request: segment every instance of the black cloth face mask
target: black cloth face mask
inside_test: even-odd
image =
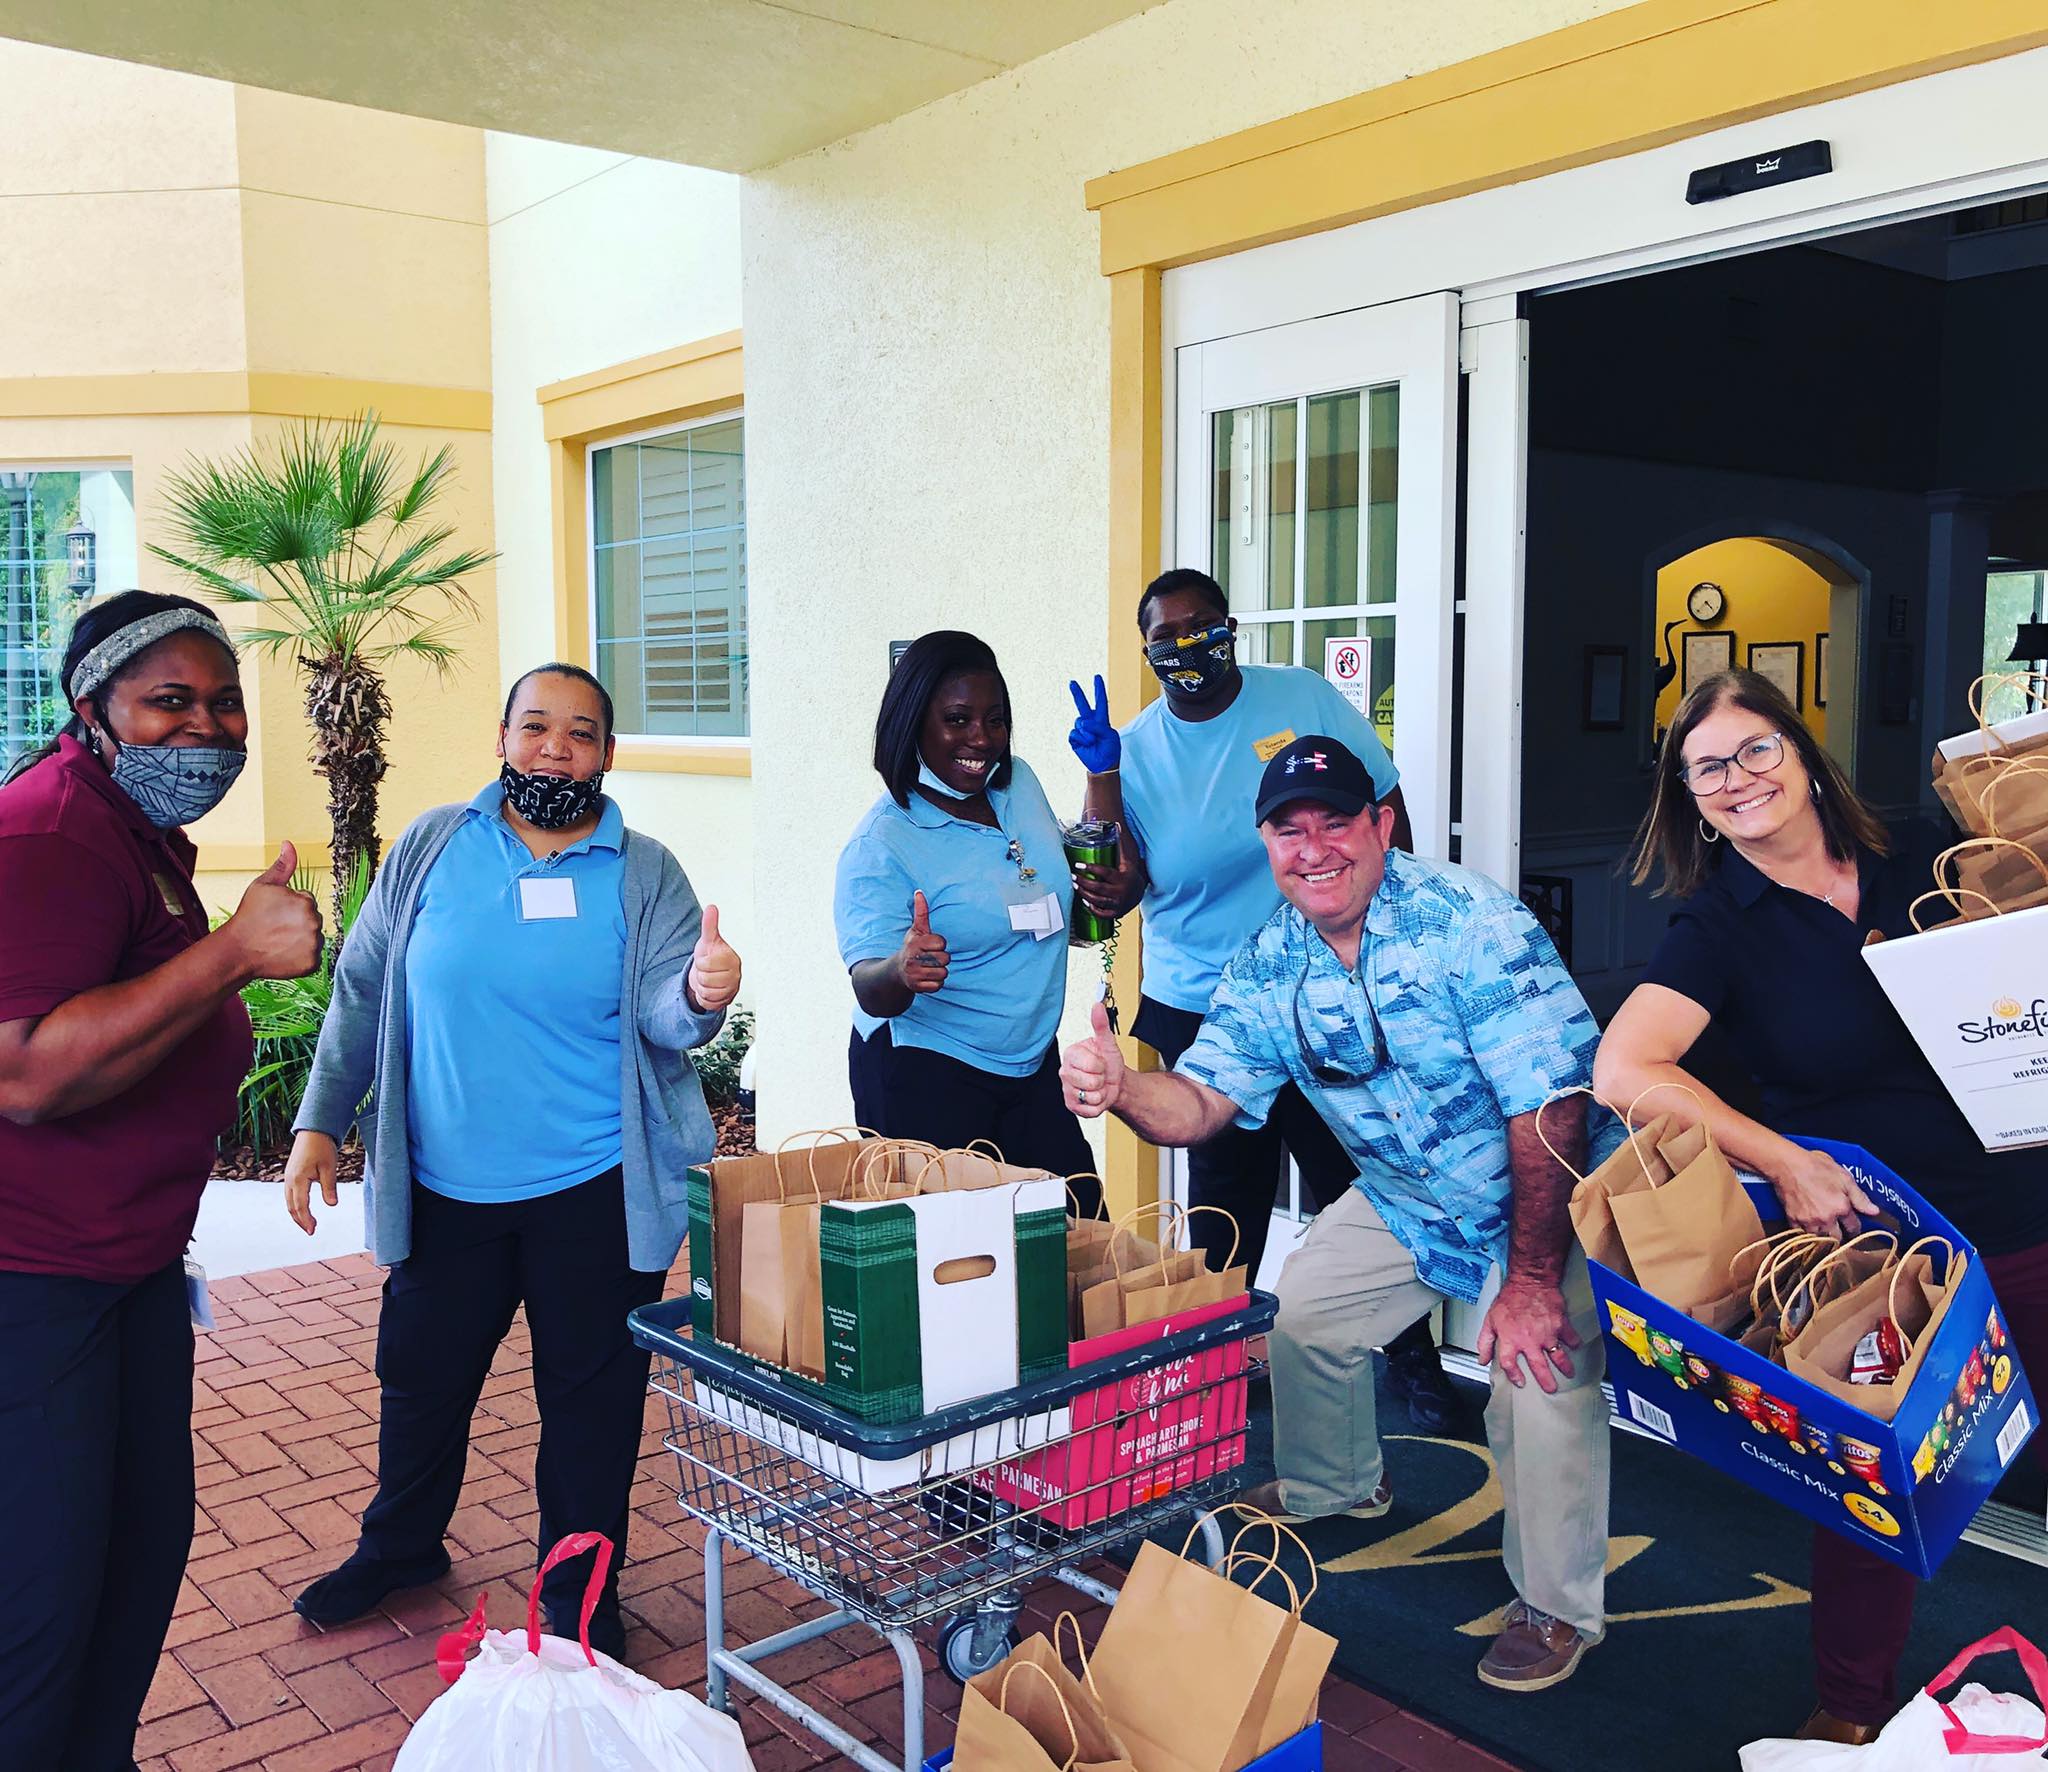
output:
[[[520,772],[506,761],[500,771],[507,804],[524,819],[540,829],[553,830],[567,827],[587,815],[601,795],[603,771],[585,780]]]
[[[1227,622],[1219,622],[1202,633],[1146,646],[1146,659],[1168,693],[1186,698],[1193,698],[1213,689],[1236,669],[1234,638]]]

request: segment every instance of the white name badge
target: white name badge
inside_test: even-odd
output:
[[[574,878],[566,875],[524,876],[518,881],[521,919],[527,921],[573,919],[578,916]]]
[[[1011,904],[1008,908],[1010,923],[1013,932],[1033,934],[1040,941],[1062,931],[1064,924],[1057,895],[1049,892],[1040,898],[1020,904]]]

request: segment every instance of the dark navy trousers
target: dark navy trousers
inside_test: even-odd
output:
[[[181,1260],[135,1284],[0,1271],[0,1586],[0,1767],[49,1772],[131,1772],[137,1723],[177,1600],[195,1524],[192,1445],[193,1343]]]

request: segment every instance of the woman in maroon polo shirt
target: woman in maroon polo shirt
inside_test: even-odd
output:
[[[61,677],[74,714],[55,743],[18,763],[0,792],[0,1513],[9,1541],[0,1563],[0,1767],[99,1772],[133,1767],[133,1738],[178,1593],[193,1530],[192,1341],[182,1263],[214,1152],[252,1054],[249,1024],[237,993],[252,978],[304,976],[318,964],[321,923],[311,898],[286,885],[295,862],[289,844],[211,935],[193,884],[194,848],[180,827],[218,804],[243,767],[248,724],[232,646],[217,619],[193,601],[128,591],[82,613],[65,652]]]

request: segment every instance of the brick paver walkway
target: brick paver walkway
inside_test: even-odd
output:
[[[410,1724],[442,1688],[433,1663],[437,1636],[463,1619],[486,1588],[495,1627],[523,1624],[538,1510],[529,1492],[538,1426],[523,1319],[502,1348],[475,1419],[466,1485],[450,1531],[451,1572],[433,1587],[396,1596],[375,1615],[328,1633],[302,1623],[289,1609],[293,1592],[345,1555],[374,1486],[377,1386],[371,1367],[379,1302],[378,1270],[363,1256],[218,1282],[212,1290],[219,1328],[198,1338],[195,1428],[199,1505],[190,1568],[136,1747],[144,1772],[218,1772],[257,1765],[271,1772],[340,1772],[389,1768]],[[633,1557],[621,1579],[629,1662],[653,1680],[703,1693],[702,1531],[677,1510],[672,1465],[651,1406],[635,1503]],[[1502,1762],[1354,1687],[1333,1679],[1323,1698],[1329,1772],[1499,1772]],[[863,1741],[901,1743],[895,1657],[875,1638],[849,1631],[785,1654],[769,1670]],[[824,1608],[805,1591],[735,1552],[727,1573],[731,1629],[746,1640],[766,1636]],[[748,1700],[741,1715],[758,1772],[822,1765],[837,1758],[765,1705]],[[959,1689],[935,1672],[928,1685],[927,1752],[950,1742]],[[1079,1607],[1092,1638],[1100,1607]],[[1026,1608],[1043,1628],[1048,1610]]]

